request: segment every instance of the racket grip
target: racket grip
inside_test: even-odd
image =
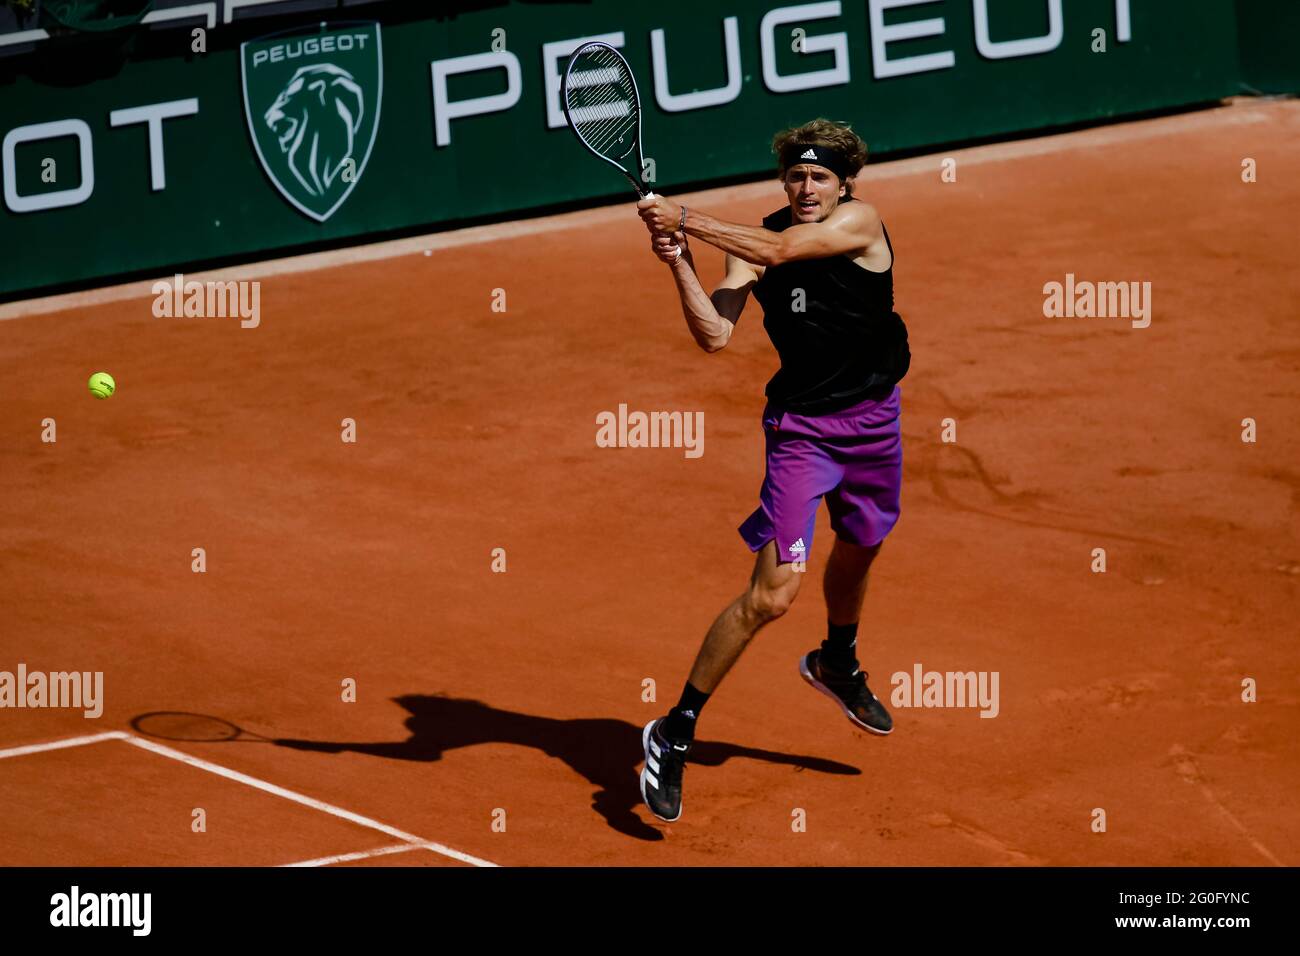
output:
[[[674,262],[681,259],[683,252],[682,248],[674,242],[674,247],[677,253]],[[649,189],[646,193],[644,198],[657,198],[653,191]]]

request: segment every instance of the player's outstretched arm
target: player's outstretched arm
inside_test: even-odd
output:
[[[685,232],[754,264],[766,267],[797,260],[830,257],[863,250],[880,238],[882,228],[879,215],[873,207],[864,202],[840,204],[826,219],[819,222],[795,224],[780,232],[727,222],[690,209],[687,214]]]
[[[874,207],[864,202],[843,203],[821,222],[796,224],[781,232],[720,220],[692,208],[682,217],[682,207],[666,197],[656,197],[638,202],[639,213],[651,231],[678,228],[684,217],[686,234],[700,239],[757,266],[769,267],[796,260],[827,257],[863,250],[882,236],[880,217]]]
[[[720,350],[729,342],[735,323],[743,308],[750,289],[757,280],[757,276],[748,264],[727,256],[727,273],[711,297],[705,293],[696,273],[692,257],[684,235],[679,233],[673,236],[653,235],[650,246],[659,258],[670,265],[689,331],[701,349],[711,353]],[[682,246],[683,254],[675,258],[673,243]]]
[[[826,219],[820,222],[795,224],[778,234],[780,238],[777,250],[778,262],[827,257],[862,251],[883,238],[883,226],[878,211],[871,204],[860,201],[842,204],[834,209]]]

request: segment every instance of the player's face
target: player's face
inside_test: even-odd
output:
[[[845,189],[840,179],[823,166],[809,164],[799,164],[788,169],[783,181],[792,209],[794,222],[819,222],[830,214],[844,195]]]

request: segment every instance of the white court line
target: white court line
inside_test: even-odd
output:
[[[936,158],[954,157],[964,166],[1012,160],[1086,148],[1090,149],[1211,128],[1266,123],[1292,123],[1300,121],[1300,104],[1293,100],[1272,100],[1241,97],[1224,106],[1164,117],[1123,119],[1118,124],[1040,136],[1024,139],[963,148],[939,149],[927,155],[866,166],[856,179],[862,183],[920,174],[936,175]],[[414,255],[437,250],[619,222],[634,222],[630,203],[428,234],[411,238],[365,243],[335,250],[257,261],[237,266],[186,275],[186,279],[203,282],[252,280]],[[126,300],[153,298],[153,280],[145,280],[0,304],[0,321]],[[754,200],[778,195],[775,170],[770,180],[683,194],[673,197],[694,206]],[[158,279],[171,279],[175,269]]]
[[[373,850],[348,853],[279,865],[283,868],[316,867],[328,866],[338,863],[355,861],[374,857],[430,848],[422,844],[403,843],[379,848]]]
[[[130,735],[120,731],[114,731],[93,735],[65,738],[44,743],[21,746],[0,751],[0,759],[15,757],[56,750],[87,745],[109,740],[118,740],[126,738]]]
[[[370,818],[279,786],[145,739],[127,734],[122,738],[129,744],[246,785],[394,837],[410,844],[416,844],[445,856],[479,867],[496,867],[493,863],[397,829]]]
[[[497,867],[495,863],[464,853],[436,842],[430,841],[358,814],[165,746],[121,731],[112,731],[99,734],[67,738],[48,742],[0,750],[0,759],[88,745],[109,740],[120,740],[140,748],[323,812],[397,838],[412,849],[425,849],[477,867]],[[312,865],[312,860],[298,865]]]

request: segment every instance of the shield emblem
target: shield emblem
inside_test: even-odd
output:
[[[382,97],[383,72],[380,28],[377,22],[324,23],[318,28],[289,31],[248,41],[241,45],[241,70],[246,123],[263,169],[285,199],[304,214],[322,223],[348,198],[363,173],[377,133]]]

